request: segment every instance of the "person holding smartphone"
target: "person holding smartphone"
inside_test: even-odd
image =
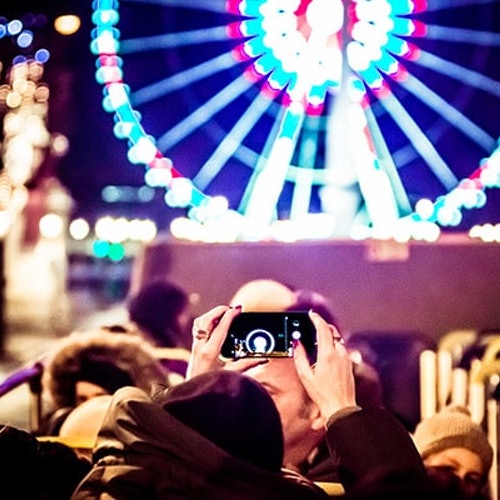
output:
[[[362,409],[356,405],[355,386],[351,360],[338,330],[312,311],[308,314],[316,332],[316,343],[295,341],[292,356],[265,357],[255,356],[228,360],[219,356],[233,321],[241,312],[241,308],[221,305],[196,318],[193,324],[193,343],[187,375],[187,379],[208,371],[223,369],[240,371],[257,381],[269,392],[279,412],[284,434],[284,467],[294,470],[321,484],[339,481],[345,491],[350,492],[401,488],[405,491],[416,491],[429,488],[425,468],[408,432],[387,410],[379,408]],[[314,452],[325,439],[333,459],[337,465],[335,470],[323,470],[321,464],[314,462]],[[316,352],[307,352],[303,344],[315,345]],[[326,467],[332,468],[330,459]]]

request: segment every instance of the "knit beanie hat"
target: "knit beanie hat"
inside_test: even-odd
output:
[[[418,424],[413,435],[414,441],[423,459],[433,454],[449,448],[466,448],[479,456],[482,462],[485,476],[488,473],[493,461],[493,451],[485,433],[479,425],[473,422],[467,409],[464,407],[456,405],[451,405],[432,416],[424,420]]]
[[[231,455],[261,468],[274,472],[279,471],[282,465],[284,445],[280,417],[272,399],[265,389],[255,381],[246,376],[236,372],[218,370],[197,376],[162,393],[154,395],[153,399],[167,412],[211,441],[217,446]]]

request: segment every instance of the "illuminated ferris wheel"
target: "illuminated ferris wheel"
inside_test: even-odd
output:
[[[488,190],[500,187],[500,151],[497,146],[500,124],[490,118],[500,111],[500,71],[494,57],[499,57],[499,2],[495,0],[434,0],[428,4],[423,0],[121,0],[97,0],[94,5],[92,50],[97,56],[96,78],[104,87],[103,107],[115,116],[115,137],[128,141],[128,160],[144,167],[146,184],[165,190],[165,202],[172,207],[185,207],[187,216],[172,227],[174,234],[184,237],[217,241],[380,236],[384,237],[436,239],[441,227],[460,226],[463,211],[481,208],[487,203]]]

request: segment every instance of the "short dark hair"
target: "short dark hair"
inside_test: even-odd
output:
[[[300,288],[295,291],[295,302],[287,308],[287,311],[307,311],[312,310],[317,313],[328,323],[333,325],[337,328],[339,328],[339,323],[337,318],[333,312],[327,298],[320,293],[309,289],[300,289]]]
[[[179,337],[181,334],[178,322],[178,316],[187,308],[189,301],[188,294],[179,286],[167,281],[155,281],[146,285],[128,300],[127,308],[130,320],[134,322],[140,328],[146,331],[153,339],[155,343],[162,347],[176,347],[181,343]]]

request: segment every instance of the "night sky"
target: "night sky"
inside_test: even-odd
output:
[[[48,129],[50,133],[62,133],[69,139],[70,147],[68,154],[62,158],[50,159],[40,168],[39,176],[46,175],[48,170],[56,175],[67,188],[75,201],[74,216],[84,216],[93,219],[105,214],[155,218],[161,224],[166,224],[173,213],[166,215],[167,210],[160,192],[156,193],[154,201],[146,205],[138,203],[106,204],[101,200],[101,189],[108,184],[143,186],[143,171],[141,167],[132,167],[126,159],[126,144],[119,142],[112,134],[113,117],[102,109],[102,90],[95,78],[95,60],[90,51],[91,2],[79,0],[65,1],[61,0],[31,1],[19,1],[0,6],[0,14],[8,19],[23,18],[26,12],[46,16],[46,22],[33,28],[36,46],[50,49],[51,57],[45,66],[43,81],[50,86]],[[55,32],[51,22],[59,13],[78,13],[83,21],[79,32],[69,36],[63,36]],[[12,39],[1,39],[0,51],[3,60],[9,61],[10,54],[19,53],[19,49],[12,47]]]

